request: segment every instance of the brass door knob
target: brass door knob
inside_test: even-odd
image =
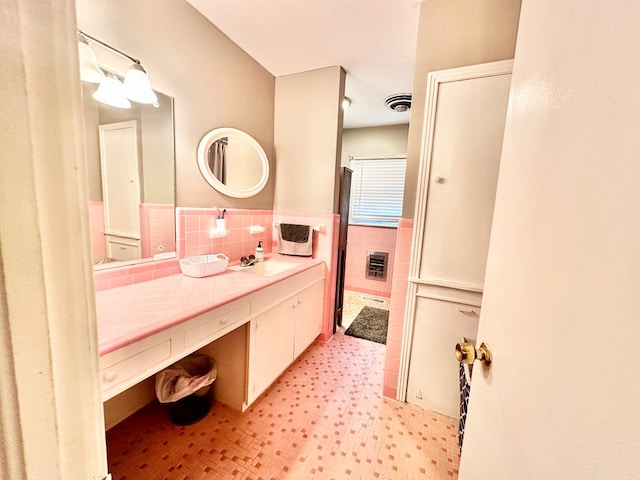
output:
[[[456,344],[455,350],[457,359],[459,363],[473,364],[474,360],[479,360],[485,367],[489,367],[492,360],[491,352],[488,346],[483,342],[477,350],[472,343],[464,342]]]

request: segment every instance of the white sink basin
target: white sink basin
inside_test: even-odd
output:
[[[240,271],[262,276],[272,276],[297,266],[297,263],[282,262],[274,260],[266,260],[268,261],[259,262],[251,266],[244,267],[240,265],[229,267],[229,270]]]

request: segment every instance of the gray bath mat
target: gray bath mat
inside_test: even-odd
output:
[[[389,311],[365,306],[345,332],[344,334],[383,344],[386,344]]]

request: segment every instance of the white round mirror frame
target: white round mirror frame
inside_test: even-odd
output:
[[[198,146],[197,155],[199,168],[206,181],[216,190],[225,195],[236,198],[247,198],[255,195],[261,191],[265,186],[268,180],[269,174],[269,165],[267,156],[260,144],[250,135],[243,131],[233,128],[227,127],[223,127],[212,130],[204,135]],[[242,140],[248,143],[256,152],[259,158],[262,169],[262,174],[260,179],[256,185],[246,189],[235,189],[223,183],[214,175],[209,166],[207,159],[207,154],[211,145],[216,141],[225,137],[234,137]]]

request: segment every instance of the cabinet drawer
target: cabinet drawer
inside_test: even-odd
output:
[[[141,253],[140,246],[136,244],[132,244],[110,240],[107,240],[107,253],[109,257],[119,260],[131,260],[140,258]]]
[[[208,340],[218,332],[227,327],[250,315],[251,311],[251,302],[244,302],[246,303],[224,312],[217,312],[203,315],[203,321],[192,328],[186,330],[184,335],[185,349],[205,340]]]
[[[108,367],[101,369],[100,378],[102,391],[104,392],[117,386],[126,381],[133,384],[145,378],[148,371],[171,356],[171,339],[167,339]]]

